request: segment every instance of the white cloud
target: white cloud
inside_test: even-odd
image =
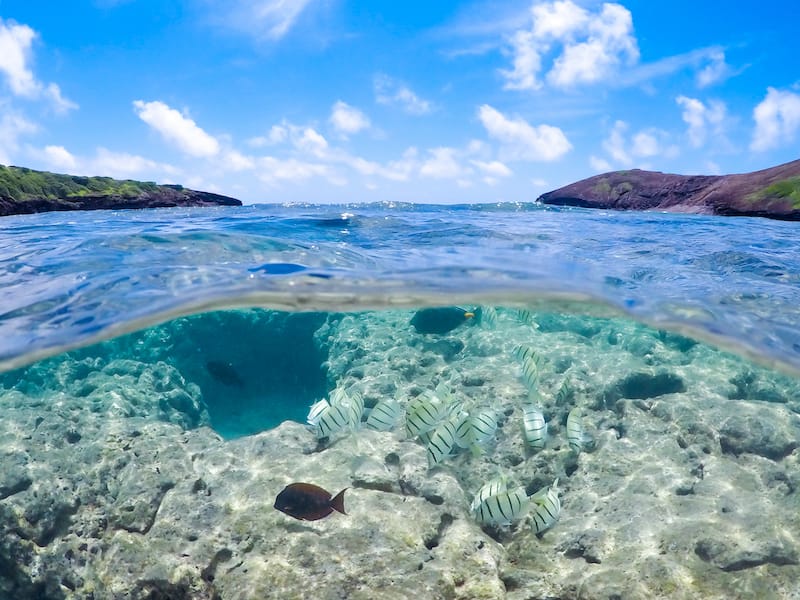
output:
[[[293,132],[293,144],[297,149],[310,154],[319,158],[325,158],[328,154],[329,145],[326,139],[314,129],[309,126],[304,128],[296,128]]]
[[[160,101],[145,102],[137,99],[133,105],[138,116],[160,134],[165,140],[174,144],[185,153],[197,157],[211,157],[219,153],[220,146],[217,140],[202,129],[190,118]]]
[[[542,86],[542,71],[546,70],[545,57],[551,61],[545,80],[552,85],[563,88],[581,84],[589,84],[605,80],[617,72],[619,65],[634,65],[639,59],[638,45],[634,36],[631,12],[617,3],[603,3],[600,13],[593,13],[577,5],[571,0],[557,0],[533,5],[531,10],[532,20],[530,29],[519,30],[509,37],[510,53],[513,57],[513,69],[500,71],[506,79],[505,89],[536,89]]]
[[[315,0],[229,0],[223,3],[218,3],[211,0],[206,0],[207,4],[211,5],[213,13],[211,17],[212,21],[234,30],[249,34],[260,40],[266,40],[277,41],[286,35],[293,26],[300,15]]]
[[[750,146],[753,151],[764,151],[793,142],[798,129],[800,129],[800,94],[788,91],[782,91],[769,87],[765,99],[754,108],[753,115],[755,122],[755,128]]]
[[[422,115],[430,113],[433,109],[431,102],[423,99],[418,96],[409,88],[405,85],[384,74],[377,74],[374,79],[374,89],[376,100],[380,104],[400,106],[405,112],[415,115]]]
[[[157,173],[167,173],[174,174],[178,172],[174,167],[156,162],[138,155],[134,155],[127,153],[114,152],[100,146],[97,150],[96,157],[89,161],[86,169],[93,175],[100,175],[124,179],[142,175],[153,177]]]
[[[79,163],[72,154],[62,146],[48,145],[43,150],[44,159],[55,168],[62,169],[75,169]]]
[[[513,174],[511,169],[500,161],[490,161],[488,162],[476,160],[469,161],[482,172],[491,177],[507,177]]]
[[[289,139],[289,127],[285,124],[280,125],[273,125],[266,136],[257,136],[249,139],[245,142],[250,146],[256,148],[284,143]]]
[[[591,154],[589,161],[592,169],[598,172],[607,172],[613,169],[612,165],[606,160]]]
[[[354,134],[370,127],[370,120],[363,112],[349,105],[342,101],[337,101],[333,106],[330,118],[330,122],[334,129],[341,134],[346,135]]]
[[[235,150],[228,150],[223,153],[220,161],[220,165],[224,170],[238,172],[248,170],[255,168],[255,162],[253,158],[246,156]]]
[[[43,97],[50,100],[55,111],[61,113],[77,108],[77,104],[63,97],[58,85],[54,83],[45,85],[37,80],[30,67],[32,43],[38,35],[31,27],[0,19],[0,73],[4,75],[10,89],[14,95],[35,100]]]
[[[260,168],[259,174],[259,178],[263,181],[270,184],[275,184],[282,181],[299,181],[308,179],[317,176],[324,177],[332,175],[330,167],[323,164],[303,161],[293,158],[283,159],[267,156],[259,159],[258,164]]]
[[[21,115],[5,107],[0,103],[0,142],[0,164],[10,165],[14,162],[14,156],[19,147],[19,138],[24,135],[34,133],[38,130],[38,126]]]
[[[454,148],[448,147],[437,147],[429,150],[430,158],[424,161],[420,169],[420,176],[443,179],[453,179],[462,178],[471,172],[470,168],[466,168],[460,164],[456,156],[458,151]]]
[[[500,73],[507,79],[504,89],[519,90],[532,90],[541,88],[541,83],[537,80],[537,75],[542,68],[540,51],[534,42],[535,38],[532,32],[521,30],[514,33],[510,38],[510,43],[512,47],[513,63],[513,70],[500,69]]]
[[[641,168],[649,168],[648,164],[640,162],[639,159],[656,156],[670,158],[676,157],[679,151],[678,147],[671,143],[669,133],[656,128],[647,128],[628,135],[629,125],[623,121],[617,120],[608,136],[602,143],[603,148],[614,163],[626,168],[636,167]],[[612,162],[600,157],[590,156],[590,165],[597,171],[607,171],[612,169]]]
[[[730,66],[725,62],[725,52],[719,49],[714,49],[708,58],[710,62],[696,74],[696,82],[698,87],[703,88],[723,81],[734,74]]]
[[[659,141],[654,133],[647,131],[641,131],[634,135],[632,139],[633,143],[632,148],[632,152],[634,156],[644,157],[655,156],[661,152]]]
[[[12,92],[16,95],[28,97],[34,97],[39,93],[40,87],[28,65],[31,46],[33,41],[36,37],[36,32],[27,25],[20,25],[10,21],[6,23],[0,18],[0,72],[4,73]]]
[[[557,127],[544,124],[536,126],[531,125],[521,118],[510,119],[489,105],[483,105],[479,108],[478,115],[489,136],[502,143],[501,156],[511,160],[544,161],[552,161],[561,157],[569,151],[572,147],[562,130]]]
[[[708,105],[699,100],[681,95],[676,98],[676,102],[683,108],[682,119],[688,126],[687,134],[691,145],[698,148],[704,145],[707,139],[709,126],[713,127],[713,131],[718,135],[722,135],[722,127],[726,114],[726,108],[723,102],[716,101],[710,101]]]

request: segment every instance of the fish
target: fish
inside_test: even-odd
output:
[[[538,325],[535,321],[534,314],[529,310],[525,309],[521,309],[517,311],[517,318],[521,323],[529,325],[535,329],[538,329]]]
[[[232,364],[233,363],[215,360],[206,361],[206,370],[214,379],[227,386],[243,388],[245,384],[244,381]]]
[[[446,414],[446,406],[433,392],[428,392],[421,395],[409,402],[406,408],[406,432],[409,439],[433,430]]]
[[[566,404],[569,400],[572,394],[572,391],[567,379],[565,379],[559,389],[556,395],[556,404],[561,405]]]
[[[536,362],[532,357],[529,357],[522,360],[521,370],[523,382],[531,395],[537,394],[538,386],[538,366]]]
[[[416,312],[410,322],[417,332],[423,334],[444,334],[449,332],[456,328],[475,316],[475,312],[471,312],[459,307],[436,307],[422,309]]]
[[[451,418],[438,425],[434,431],[427,446],[427,454],[429,469],[434,467],[450,454],[455,444],[455,431],[456,429],[455,418]]]
[[[552,527],[560,519],[561,505],[557,488],[558,482],[558,478],[556,478],[552,485],[541,489],[530,497],[535,506],[532,517],[532,530],[536,535]]]
[[[497,429],[497,417],[495,411],[489,408],[484,408],[479,410],[473,411],[463,416],[459,420],[456,432],[456,443],[463,448],[468,448],[472,451],[473,455],[479,454],[482,446],[492,439]]]
[[[315,429],[318,426],[319,420],[323,412],[330,406],[328,401],[325,399],[323,399],[318,401],[311,405],[309,413],[307,417],[307,421],[308,425]]]
[[[519,487],[509,491],[504,491],[486,498],[480,502],[474,512],[477,521],[484,525],[509,525],[523,516],[528,509],[530,503],[524,487]]]
[[[528,446],[536,451],[545,448],[547,437],[548,425],[540,408],[535,404],[528,402],[522,403],[523,421],[523,432],[524,438]]]
[[[349,427],[351,422],[351,412],[348,407],[337,404],[331,404],[323,410],[319,416],[315,427],[315,431],[318,439],[328,437],[332,434],[343,430]]]
[[[346,410],[348,414],[348,425],[353,430],[359,429],[364,410],[364,402],[363,397],[360,392],[352,389],[348,391],[341,388],[335,388],[330,395],[330,404],[339,406]]]
[[[476,309],[476,316],[479,316],[479,323],[484,327],[488,329],[495,329],[497,320],[497,313],[495,308],[490,306],[480,308],[480,314]]]
[[[346,515],[344,504],[344,495],[347,487],[332,498],[330,493],[321,487],[314,484],[297,482],[290,484],[281,491],[276,498],[274,508],[298,520],[314,521],[330,515],[334,510]]]
[[[535,351],[531,346],[521,345],[516,345],[512,352],[513,355],[517,360],[524,361],[531,358],[538,368],[541,361],[541,358]]]
[[[474,497],[470,507],[470,512],[475,512],[480,503],[490,497],[506,491],[507,489],[507,479],[505,475],[501,474],[501,475],[483,485],[478,491]]]
[[[367,427],[380,431],[387,431],[393,428],[400,416],[402,409],[399,403],[393,399],[386,399],[378,402],[371,410],[366,422]]]
[[[566,424],[566,433],[569,446],[572,451],[579,454],[583,448],[584,442],[587,441],[583,429],[581,410],[577,406],[568,413]]]

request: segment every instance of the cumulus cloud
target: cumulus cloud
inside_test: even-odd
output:
[[[569,151],[572,147],[563,131],[557,127],[544,124],[536,126],[531,125],[521,118],[510,119],[489,105],[482,105],[478,111],[478,115],[489,136],[502,144],[500,152],[502,158],[509,160],[542,161],[552,161],[561,157]]]
[[[788,91],[783,91],[768,87],[766,98],[754,108],[753,117],[755,121],[755,128],[750,146],[751,150],[759,152],[782,146],[793,142],[800,125],[800,94]]]
[[[606,138],[601,145],[612,161],[594,156],[590,157],[590,164],[595,170],[602,171],[612,170],[612,162],[626,168],[630,168],[636,166],[640,168],[650,168],[646,163],[642,163],[640,159],[657,156],[671,158],[677,155],[679,151],[678,147],[670,142],[670,137],[668,133],[656,128],[648,128],[629,134],[629,125],[623,121],[617,120]]]
[[[720,49],[713,49],[708,58],[709,62],[701,69],[696,73],[696,82],[698,87],[704,88],[723,81],[733,75],[734,71],[727,63],[725,59],[725,53]]]
[[[591,154],[589,161],[592,169],[598,172],[607,172],[613,169],[612,165],[606,160]]]
[[[260,40],[276,41],[285,36],[294,25],[300,15],[314,0],[229,0],[223,3],[219,3],[208,0],[205,2],[212,7],[211,20],[215,23],[234,30],[246,33]]]
[[[462,178],[469,174],[471,170],[460,163],[457,156],[458,151],[454,148],[450,147],[439,147],[428,150],[429,158],[423,162],[420,168],[420,176],[442,179],[453,179]]]
[[[55,168],[62,169],[75,169],[78,164],[76,157],[70,153],[67,149],[62,146],[48,145],[43,149],[43,158],[51,165]]]
[[[140,156],[122,152],[116,152],[100,147],[97,151],[96,156],[88,162],[87,168],[90,172],[123,179],[144,175],[150,177],[154,177],[156,173],[178,174],[178,170],[170,165],[160,163]]]
[[[712,100],[707,105],[698,99],[688,97],[681,95],[676,98],[677,104],[682,107],[682,119],[688,126],[687,134],[691,145],[698,148],[705,145],[710,127],[717,135],[722,133],[721,128],[726,115],[726,108],[724,103]]]
[[[270,156],[259,158],[258,165],[260,167],[259,174],[259,178],[266,183],[273,185],[283,181],[302,181],[317,176],[324,177],[332,175],[331,169],[328,165],[304,161],[294,158],[282,159]]]
[[[221,149],[218,141],[202,129],[190,118],[160,101],[145,102],[140,99],[133,102],[134,109],[138,117],[159,133],[166,141],[175,145],[186,154],[197,157],[211,157],[217,155]]]
[[[370,120],[362,111],[349,105],[342,101],[337,101],[333,107],[329,121],[334,129],[339,133],[345,136],[357,133],[370,127]]]
[[[8,108],[0,102],[0,112],[3,114],[0,117],[0,164],[10,165],[14,162],[13,158],[19,147],[19,138],[24,135],[33,133],[38,130],[38,126],[34,123],[28,120],[22,115]]]
[[[422,99],[403,83],[399,82],[384,74],[377,74],[374,79],[373,84],[376,101],[381,104],[398,106],[403,110],[409,114],[416,115],[424,115],[430,113],[433,108],[430,101]]]
[[[639,58],[638,44],[633,34],[632,14],[623,5],[605,2],[599,12],[592,12],[579,6],[571,0],[558,0],[533,5],[531,9],[532,22],[529,28],[518,30],[509,37],[509,53],[512,57],[513,69],[500,71],[506,80],[505,88],[521,90],[541,88],[544,80],[556,87],[566,88],[581,84],[589,84],[605,80],[616,72],[619,66],[635,64]]]
[[[503,163],[499,161],[489,161],[471,160],[470,162],[486,175],[492,177],[507,177],[513,174],[511,169]]]
[[[4,77],[11,91],[14,95],[30,99],[37,99],[44,98],[50,101],[54,110],[60,114],[79,107],[75,103],[63,97],[59,86],[54,83],[44,84],[36,78],[30,66],[33,41],[37,38],[37,34],[31,27],[0,19],[0,72]]]

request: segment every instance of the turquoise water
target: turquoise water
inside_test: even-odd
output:
[[[377,598],[686,597],[797,598],[800,573],[800,337],[799,237],[793,223],[650,213],[618,213],[521,205],[454,207],[375,205],[232,208],[48,214],[8,218],[0,223],[0,510],[0,598]],[[334,494],[347,486],[347,515],[300,523],[271,508],[278,491],[295,480],[316,483]],[[469,506],[483,485],[498,478],[528,503],[506,523],[484,522]],[[306,423],[310,406],[322,398],[358,412],[349,425],[326,435]],[[461,306],[470,313],[445,333],[421,333],[411,323],[418,310],[431,306]],[[476,443],[433,454],[430,446],[480,412],[489,424]],[[411,432],[407,421],[427,397],[427,410],[440,412],[431,431]],[[368,423],[381,402],[397,411],[397,420],[381,432]],[[549,489],[560,497],[557,519],[542,529],[543,493]],[[548,425],[540,445],[532,439],[534,412]]]

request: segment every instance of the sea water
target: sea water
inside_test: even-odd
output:
[[[5,218],[0,224],[0,533],[0,598],[100,598],[429,597],[433,598],[800,597],[800,379],[800,236],[791,222],[655,213],[624,213],[527,205],[433,206],[383,204],[364,206],[281,206],[44,214]],[[463,415],[489,409],[498,427],[490,441],[473,452],[454,447],[438,465],[425,461],[429,435],[408,436],[403,421],[412,401],[439,389]],[[536,536],[529,512],[500,527],[481,525],[468,508],[479,487],[499,476],[533,494],[558,480],[562,509],[555,526]],[[271,506],[278,491],[294,480],[348,488],[348,514],[300,526]],[[338,390],[361,397],[366,407],[354,425],[322,440],[305,422],[311,405]],[[461,307],[471,315],[445,334],[420,333],[410,323],[417,310],[434,306]],[[528,445],[521,420],[526,405],[536,405],[549,425],[544,449]],[[399,421],[387,432],[365,426],[371,410],[386,399],[399,405]],[[574,408],[581,413],[586,443],[568,444],[566,418]],[[520,348],[535,353],[535,381],[524,376]]]

